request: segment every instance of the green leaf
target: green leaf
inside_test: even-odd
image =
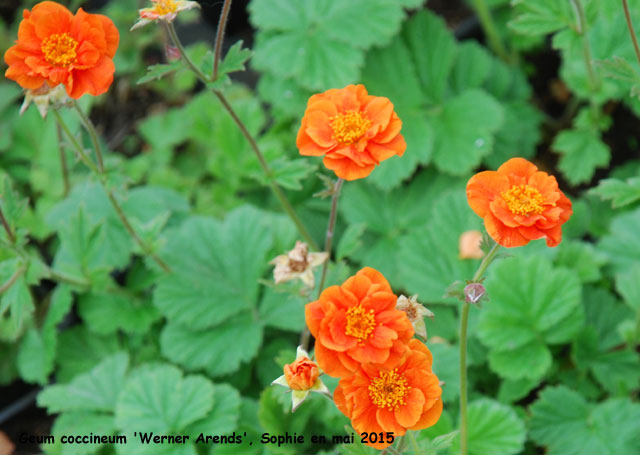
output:
[[[173,72],[184,67],[183,59],[179,59],[167,64],[158,64],[149,66],[145,75],[137,80],[136,84],[143,84],[151,81],[156,79],[160,79],[168,74]]]
[[[120,330],[129,333],[146,333],[152,324],[160,318],[158,311],[152,304],[150,300],[141,298],[134,295],[122,295],[106,292],[94,292],[81,296],[78,305],[78,312],[91,331],[101,334],[115,333]]]
[[[599,345],[599,338],[596,329],[592,327],[585,327],[574,341],[572,348],[572,358],[581,369],[589,368],[599,383],[613,395],[626,396],[635,388],[640,380],[640,358],[637,353],[626,349],[621,350],[617,349],[608,351]]]
[[[24,211],[27,206],[27,199],[22,198],[13,190],[10,178],[6,175],[0,174],[0,208],[14,236],[16,236],[16,229],[18,221],[24,212]],[[0,240],[8,241],[4,227],[0,232]]]
[[[239,71],[245,71],[245,64],[252,55],[253,54],[251,50],[242,48],[243,41],[241,40],[231,46],[220,63],[218,69],[218,75],[226,74]]]
[[[514,380],[505,380],[501,382],[498,394],[499,401],[506,404],[512,403],[526,397],[532,389],[538,385],[538,381],[526,378],[522,379]]]
[[[30,291],[25,278],[25,267],[20,259],[10,259],[0,262],[0,280],[1,286],[13,281],[13,284],[4,292],[0,296],[0,340],[14,341],[20,336],[31,319],[34,308],[34,305]],[[8,310],[8,316],[2,317]],[[20,270],[24,271],[16,275]]]
[[[170,236],[161,256],[175,271],[161,280],[154,292],[154,305],[171,321],[196,330],[208,328],[221,323],[237,313],[257,306],[259,280],[268,266],[267,254],[272,244],[272,234],[264,214],[255,208],[245,206],[235,210],[222,222],[212,219],[195,217],[188,220]]]
[[[135,429],[139,432],[152,432],[160,434],[178,433],[184,430],[193,423],[204,417],[212,410],[214,403],[214,386],[210,381],[201,376],[183,376],[182,372],[174,366],[163,364],[158,364],[142,367],[131,373],[117,401],[115,412],[115,419],[118,429],[129,431]]]
[[[633,203],[640,200],[640,177],[634,177],[624,181],[619,179],[606,179],[600,180],[597,187],[591,190],[592,193],[596,194],[605,200],[612,200],[612,208],[619,208]]]
[[[470,404],[468,408],[468,447],[469,455],[512,455],[520,452],[523,448],[526,437],[524,423],[510,407],[487,398],[483,398]],[[459,438],[455,438],[453,448],[453,453],[459,450]]]
[[[632,455],[640,451],[640,405],[633,403],[628,399],[613,399],[594,405],[587,403],[580,394],[563,386],[558,387],[547,387],[540,395],[539,400],[531,406],[532,417],[530,426],[532,439],[537,443],[546,447],[549,455],[581,455],[585,453],[592,455]]]
[[[437,343],[433,342],[428,345],[433,355],[433,364],[432,368],[437,377],[446,384],[443,388],[442,398],[444,402],[453,402],[459,395],[460,384],[459,363],[460,361],[459,346],[442,343]]]
[[[356,223],[354,224],[350,224],[342,234],[338,243],[337,247],[336,260],[339,261],[351,255],[355,251],[362,247],[362,236],[367,227],[365,223]]]
[[[629,270],[616,274],[615,278],[616,288],[619,293],[624,299],[625,303],[636,313],[640,312],[640,264],[638,263],[632,265]]]
[[[230,434],[237,428],[239,421],[241,409],[241,397],[237,390],[231,386],[226,384],[215,384],[213,391],[213,407],[205,417],[192,424],[186,429],[186,433],[190,434],[195,441],[200,433],[209,434],[215,430],[215,434],[225,435]]]
[[[172,322],[166,325],[162,333],[160,340],[162,351],[166,357],[190,370],[206,370],[211,376],[218,376],[231,373],[237,370],[242,362],[249,362],[257,353],[262,341],[262,328],[248,313],[241,313],[214,327],[197,331],[190,326],[186,327]]]
[[[434,129],[437,133],[434,151],[434,162],[439,169],[455,175],[463,175],[468,173],[479,164],[482,158],[491,152],[494,140],[493,135],[502,125],[504,114],[502,107],[492,96],[481,90],[474,89],[468,90],[446,102],[441,114],[434,118]]]
[[[332,87],[340,87],[357,81],[363,60],[363,50],[373,45],[384,45],[397,31],[404,16],[402,5],[392,0],[356,0],[344,3],[338,0],[324,0],[320,2],[289,2],[278,0],[257,0],[250,3],[251,23],[260,30],[256,39],[255,56],[251,63],[257,68],[285,78],[292,77],[300,86],[313,90],[322,90]],[[348,37],[343,30],[349,30]]]
[[[272,288],[266,288],[259,309],[259,321],[266,327],[272,327],[287,331],[298,332],[304,329],[305,325],[304,307],[308,302],[306,298],[299,295],[282,292]]]
[[[584,293],[584,303],[586,324],[595,328],[597,332],[599,344],[603,349],[611,349],[623,343],[623,341],[617,329],[622,322],[633,317],[633,314],[629,308],[617,300],[615,296],[602,287],[586,287]]]
[[[517,33],[532,36],[546,35],[571,26],[574,24],[574,15],[569,4],[564,2],[558,2],[554,0],[513,0],[512,3],[515,7],[515,19],[509,23],[509,27]]]
[[[305,179],[317,169],[317,165],[311,164],[308,160],[304,158],[293,160],[289,160],[282,158],[270,163],[273,173],[276,182],[285,188],[293,190],[302,190],[303,188],[301,181]]]
[[[60,333],[58,340],[58,347],[57,358],[58,368],[56,375],[58,382],[68,382],[77,375],[88,372],[97,364],[106,358],[118,352],[122,347],[116,335],[106,336],[99,336],[89,331],[86,327],[80,325],[66,330]]]
[[[434,204],[432,209],[424,219],[429,221],[428,225],[411,230],[409,234],[399,239],[400,251],[399,272],[393,286],[401,286],[410,294],[418,293],[421,301],[430,302],[455,302],[443,297],[450,284],[457,280],[471,279],[480,261],[460,258],[458,252],[460,235],[466,231],[481,229],[482,221],[469,209],[465,195],[460,191],[452,191],[441,195]]]
[[[113,411],[115,407],[117,398],[124,383],[125,374],[129,361],[127,353],[119,353],[107,358],[97,365],[89,372],[78,376],[66,385],[58,384],[47,387],[38,395],[38,405],[47,408],[49,413],[72,411]]]
[[[608,165],[611,157],[609,148],[600,138],[598,133],[591,130],[577,130],[565,130],[558,134],[554,140],[552,147],[554,150],[562,155],[559,162],[558,167],[567,178],[571,184],[575,185],[590,181],[598,167],[604,167]]]
[[[48,444],[42,446],[46,453],[56,453],[54,448],[59,445],[60,455],[86,455],[94,453],[100,450],[105,444],[99,443],[83,444],[61,444],[59,439],[63,436],[76,436],[103,435],[107,436],[115,433],[115,428],[113,416],[109,414],[78,411],[66,412],[57,417],[50,432],[56,440],[53,447]]]
[[[41,330],[34,328],[29,329],[21,341],[17,361],[17,366],[21,376],[26,382],[36,382],[42,385],[48,383],[48,377],[53,370],[57,346],[57,326],[71,308],[72,303],[71,292],[67,286],[59,286],[53,293],[45,320]]]
[[[598,244],[598,248],[608,256],[611,264],[615,272],[626,272],[640,260],[640,237],[636,228],[640,225],[640,208],[630,212],[621,214],[615,217],[611,223],[607,234],[603,236]]]
[[[599,252],[589,243],[564,240],[557,249],[557,254],[555,260],[555,265],[562,266],[576,270],[580,279],[584,283],[598,281],[601,277],[600,268],[607,262],[607,258]]]
[[[617,56],[614,56],[610,59],[601,60],[596,62],[602,69],[605,76],[615,78],[626,82],[635,83],[640,82],[640,73],[626,60]]]
[[[580,306],[581,288],[576,273],[566,269],[553,267],[548,260],[540,256],[509,258],[494,265],[486,285],[491,300],[481,314],[478,329],[478,334],[482,342],[490,348],[490,367],[503,377],[510,379],[519,379],[523,378],[540,379],[551,364],[551,355],[546,344],[556,344],[568,341],[575,334],[583,320],[582,306]],[[525,363],[521,362],[522,356],[531,359]]]

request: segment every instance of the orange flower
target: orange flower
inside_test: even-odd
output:
[[[5,53],[4,58],[9,67],[4,76],[15,81],[25,89],[37,90],[46,82],[51,88],[63,83],[69,96],[73,98],[79,98],[84,94],[99,95],[107,91],[112,82],[115,69],[112,59],[116,52],[119,40],[119,34],[112,21],[105,16],[96,14],[87,14],[81,7],[74,17],[66,7],[53,2],[45,1],[34,6],[32,11],[24,10],[23,17],[19,27],[17,43]]]
[[[364,85],[350,85],[342,89],[331,89],[321,94],[317,94],[310,97],[297,137],[297,145],[301,154],[308,156],[324,156],[324,165],[335,172],[337,176],[346,180],[353,180],[363,178],[369,175],[377,164],[395,155],[402,156],[406,148],[405,140],[400,133],[402,122],[395,113],[393,105],[387,98],[368,95]]]
[[[442,414],[443,404],[441,398],[442,391],[437,377],[431,370],[432,356],[427,347],[415,338],[409,342],[410,353],[402,362],[391,369],[382,369],[371,364],[362,364],[352,376],[341,379],[334,392],[334,400],[339,410],[350,419],[353,427],[359,433],[381,433],[392,432],[395,437],[404,435],[407,430],[420,430],[434,425]],[[378,449],[382,449],[390,445],[387,440],[367,444]]]
[[[307,304],[305,310],[306,322],[311,332],[316,339],[315,355],[319,365],[329,375],[339,377],[349,375],[358,368],[360,363],[369,362],[386,365],[398,362],[407,351],[407,344],[414,334],[414,329],[405,312],[395,309],[397,298],[393,293],[387,281],[381,273],[371,268],[364,268],[348,279],[340,286],[332,286],[324,290],[317,301]]]
[[[560,243],[562,235],[561,225],[569,219],[572,213],[571,202],[559,189],[555,177],[541,171],[533,164],[522,158],[512,158],[506,162],[496,171],[486,171],[476,174],[469,180],[466,190],[469,204],[475,213],[484,218],[484,225],[489,235],[499,244],[506,247],[514,247],[526,245],[529,241],[545,237],[548,246],[555,247]]]

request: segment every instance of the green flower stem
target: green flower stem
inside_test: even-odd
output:
[[[126,216],[120,204],[114,196],[113,191],[109,188],[104,170],[99,170],[86,155],[83,150],[81,145],[73,135],[57,110],[54,111],[57,121],[78,154],[88,167],[94,172],[104,189],[121,222],[131,237],[139,246],[144,253],[150,257],[167,273],[171,273],[171,268],[158,256],[153,252],[151,247],[141,238],[137,234]],[[85,125],[92,136],[97,134],[91,122]]]
[[[225,0],[222,9],[218,25],[215,41],[214,47],[214,51],[213,74],[212,79],[214,82],[217,78],[218,74],[219,63],[221,59],[222,46],[224,38],[225,31],[232,0]]]
[[[1,205],[0,208],[0,222],[2,225],[7,234],[7,236],[11,244],[15,244],[16,240],[15,236],[12,231],[8,223],[7,219],[6,219],[2,210]]]
[[[467,367],[466,363],[467,347],[467,336],[468,320],[470,308],[470,303],[465,301],[463,305],[460,322],[460,361],[459,365],[460,369],[460,455],[467,455],[468,451],[468,431],[467,408]],[[487,255],[483,259],[474,276],[472,281],[477,282],[481,279],[489,266],[495,258],[497,252],[500,246],[498,243],[495,243]]]
[[[636,56],[639,63],[640,63],[640,49],[635,32],[631,18],[628,4],[628,0],[622,0],[627,26],[632,40]]]
[[[27,269],[25,265],[16,270],[14,273],[5,283],[0,286],[0,295],[1,295],[5,292],[10,289],[13,284],[25,273]]]
[[[72,285],[84,288],[88,288],[90,286],[90,282],[88,280],[78,277],[71,276],[61,272],[53,270],[48,266],[46,266],[47,276],[50,279],[55,281]]]
[[[313,250],[319,251],[318,244],[315,242],[290,203],[281,187],[276,183],[274,174],[264,157],[256,141],[253,137],[221,91],[212,88],[212,91],[232,118],[255,154],[272,190],[288,215],[294,223],[300,233]],[[172,23],[168,23],[167,28],[174,43],[179,50],[184,61],[199,79],[206,85],[214,80],[208,77],[197,67],[186,53]],[[216,41],[220,43],[221,39]]]
[[[90,136],[96,155],[98,165],[98,169],[102,174],[104,171],[104,166],[102,153],[101,148],[98,137],[95,127],[90,119],[79,106],[75,100],[73,100],[72,105],[75,110],[78,114],[82,122]]]
[[[581,35],[583,44],[583,56],[585,63],[590,84],[592,91],[597,91],[600,85],[600,82],[594,69],[593,64],[593,60],[588,35],[588,28],[584,9],[581,0],[570,0],[572,6],[576,15],[577,25],[577,32]]]
[[[56,128],[58,142],[58,146],[61,168],[63,180],[64,188],[64,197],[66,197],[70,190],[70,184],[68,167],[65,153],[63,140],[61,127],[57,123]]]
[[[415,455],[417,455],[421,452],[419,452],[419,448],[416,440],[415,435],[413,431],[408,431],[407,433],[409,437],[412,447],[413,450]]]
[[[324,252],[326,252],[329,256],[323,264],[318,290],[318,298],[324,289],[331,252],[337,215],[337,210],[339,197],[344,180],[345,179],[339,178],[336,182],[333,189],[331,208],[328,225],[325,238]],[[308,327],[305,326],[300,338],[300,344],[306,352],[308,350],[310,338],[310,333]]]
[[[504,61],[509,62],[510,58],[501,39],[500,35],[497,29],[485,0],[471,0],[471,3],[477,15],[488,41],[489,47]]]
[[[63,131],[78,155],[83,162],[97,175],[100,175],[101,173],[94,163],[93,163],[85,153],[83,148],[76,138],[71,132],[60,114],[57,110],[53,110],[57,122],[60,127]]]

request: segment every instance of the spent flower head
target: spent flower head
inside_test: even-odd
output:
[[[407,315],[413,326],[416,334],[424,340],[427,340],[427,334],[424,317],[434,318],[434,314],[429,310],[417,301],[417,295],[414,295],[408,298],[402,294],[398,299],[396,305],[396,310],[404,311]]]
[[[316,392],[331,397],[331,393],[319,377],[320,373],[319,369],[316,363],[310,359],[309,355],[300,345],[297,349],[296,361],[284,366],[284,374],[272,382],[272,385],[279,385],[288,388],[292,393],[292,413],[296,410],[302,402],[306,399],[310,392]]]
[[[309,252],[308,244],[297,240],[294,248],[285,254],[276,257],[269,263],[275,265],[274,272],[274,280],[276,284],[292,280],[299,278],[307,288],[314,288],[315,284],[313,269],[322,264],[328,259],[328,253],[324,252],[316,253]]]

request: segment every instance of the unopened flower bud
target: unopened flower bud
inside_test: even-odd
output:
[[[477,230],[471,230],[462,233],[459,239],[459,257],[462,259],[479,259],[483,257],[484,253],[480,247],[483,236],[481,232]]]
[[[480,301],[486,293],[485,287],[480,283],[471,283],[466,285],[464,289],[465,302],[470,303],[476,304],[480,302]]]
[[[310,392],[316,392],[331,396],[330,391],[319,378],[320,372],[316,363],[310,359],[307,352],[300,346],[298,346],[296,360],[293,362],[284,366],[284,374],[271,383],[276,384],[290,389],[292,393],[292,413],[305,400]]]

